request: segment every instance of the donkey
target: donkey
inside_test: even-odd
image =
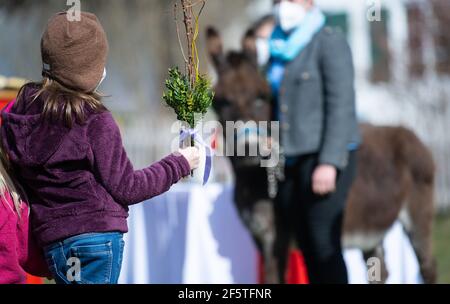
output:
[[[431,237],[434,214],[434,192],[435,166],[431,153],[413,132],[402,127],[378,127],[366,124],[361,126],[363,141],[358,154],[358,167],[355,181],[349,194],[345,216],[342,241],[344,248],[357,248],[362,250],[365,260],[375,257],[381,261],[381,282],[372,283],[385,283],[388,275],[383,255],[383,239],[390,228],[396,221],[400,220],[412,244],[420,266],[420,270],[425,283],[436,283],[436,266],[432,251],[432,242]],[[213,28],[207,28],[207,46],[209,55],[218,75],[214,108],[223,126],[226,121],[269,121],[271,116],[270,95],[270,87],[258,69],[254,34],[250,29],[242,40],[242,50],[224,53],[221,35]],[[267,283],[282,283],[290,244],[290,236],[277,234],[277,223],[288,219],[278,218],[274,208],[274,202],[268,190],[269,184],[266,171],[254,158],[234,156],[230,158],[236,177],[235,202],[241,218],[250,231],[258,248],[261,252],[265,263],[265,278]]]

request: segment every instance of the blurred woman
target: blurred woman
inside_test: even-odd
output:
[[[356,166],[356,154],[360,140],[355,110],[354,74],[351,50],[345,38],[337,31],[325,26],[326,20],[324,15],[314,4],[312,0],[277,0],[273,11],[276,22],[276,26],[268,42],[269,58],[267,73],[273,94],[273,119],[280,121],[282,145],[286,156],[286,182],[281,186],[278,201],[275,205],[278,219],[282,219],[277,225],[279,229],[278,234],[277,254],[280,262],[280,279],[283,280],[288,243],[279,236],[294,235],[297,243],[304,255],[311,283],[348,283],[347,272],[342,254],[341,241],[342,222],[347,195],[354,179]]]

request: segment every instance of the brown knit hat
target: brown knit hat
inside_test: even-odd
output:
[[[63,85],[74,90],[89,93],[95,90],[102,78],[107,58],[109,48],[107,38],[104,29],[95,15],[87,12],[81,12],[81,21],[69,21],[66,12],[61,12],[52,17],[49,21],[41,40],[41,50],[43,65],[43,76],[57,81]]]

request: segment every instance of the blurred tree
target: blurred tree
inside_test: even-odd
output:
[[[425,26],[426,26],[424,18],[425,18],[424,13],[419,4],[415,2],[413,2],[407,5],[408,30],[409,34],[408,43],[410,56],[409,65],[409,72],[412,77],[419,77],[423,76],[425,70],[424,55],[424,44],[423,37],[425,30]]]
[[[407,3],[408,32],[409,36],[408,42],[409,52],[409,70],[410,76],[417,78],[423,76],[426,69],[427,63],[426,57],[431,58],[424,52],[429,51],[434,52],[434,66],[430,68],[439,75],[450,75],[450,31],[448,30],[450,27],[450,1],[446,0],[431,0],[427,2],[419,1],[411,1]],[[425,47],[427,38],[431,38],[431,44]]]
[[[435,28],[432,34],[434,39],[436,56],[436,71],[441,75],[450,75],[450,7],[450,0],[431,0],[431,3],[433,10],[434,15],[436,19],[435,22]]]

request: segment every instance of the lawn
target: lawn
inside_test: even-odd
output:
[[[435,223],[433,234],[434,244],[434,252],[437,260],[438,272],[438,282],[441,283],[450,284],[450,214],[437,216]]]

